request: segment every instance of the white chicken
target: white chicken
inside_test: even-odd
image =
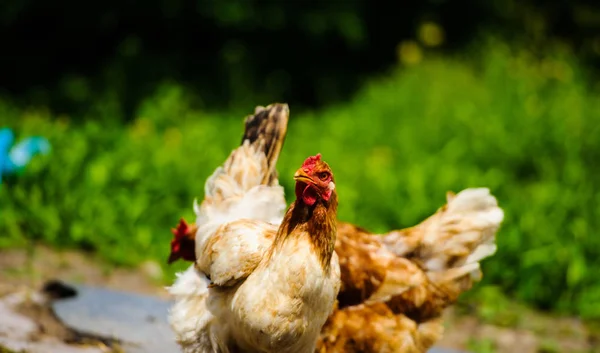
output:
[[[320,155],[309,157],[295,174],[297,199],[281,219],[285,203],[283,191],[277,180],[275,165],[285,134],[289,111],[287,105],[274,104],[266,108],[257,108],[256,115],[246,118],[246,132],[241,146],[233,151],[223,166],[219,167],[206,182],[205,198],[200,207],[194,205],[197,216],[195,238],[196,263],[181,275],[169,289],[175,300],[169,319],[177,340],[184,352],[314,352],[319,333],[331,311],[340,286],[340,274],[337,256],[334,251],[336,228],[337,197],[333,175],[328,165],[320,159]]]

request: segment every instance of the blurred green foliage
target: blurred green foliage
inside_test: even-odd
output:
[[[471,49],[469,55],[450,57],[411,56],[410,66],[398,67],[384,77],[370,82],[348,103],[296,116],[293,104],[287,140],[279,163],[280,179],[289,196],[293,195],[291,174],[306,156],[320,152],[335,171],[340,199],[339,217],[378,232],[417,224],[444,203],[445,191],[484,186],[490,188],[507,214],[498,237],[499,253],[484,262],[484,283],[495,284],[511,296],[543,308],[575,313],[590,318],[600,318],[600,284],[596,279],[600,268],[600,194],[598,178],[600,167],[600,100],[569,51],[559,46],[542,56],[492,40]],[[207,113],[198,108],[198,98],[176,84],[164,84],[140,105],[132,122],[126,125],[105,118],[74,123],[68,116],[52,116],[46,110],[20,110],[6,102],[0,103],[0,123],[14,128],[21,136],[40,134],[52,141],[52,155],[35,159],[23,176],[7,180],[0,190],[0,247],[19,246],[33,240],[60,246],[86,248],[117,264],[135,264],[149,257],[164,262],[169,251],[170,229],[182,215],[192,221],[192,198],[202,198],[205,179],[241,141],[242,117],[231,113]]]

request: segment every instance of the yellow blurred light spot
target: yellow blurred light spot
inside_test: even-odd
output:
[[[554,76],[559,80],[563,82],[566,82],[571,81],[573,75],[573,71],[570,66],[570,65],[563,61],[558,61],[560,62],[556,62],[554,69]]]
[[[143,118],[138,118],[131,127],[130,129],[130,133],[132,137],[136,137],[140,138],[145,136],[150,133],[153,127],[152,122],[147,119]]]
[[[551,77],[553,72],[553,65],[554,65],[553,61],[546,59],[547,60],[543,60],[540,66],[540,69],[543,74],[548,77]]]
[[[384,169],[392,163],[393,158],[393,154],[392,149],[386,146],[377,146],[372,149],[369,159],[368,157],[370,169],[374,170],[378,170]]]
[[[166,147],[174,148],[179,146],[181,144],[182,136],[182,135],[179,129],[175,128],[170,128],[165,131],[164,138],[164,140]]]
[[[445,37],[443,29],[437,24],[432,22],[423,22],[419,28],[418,33],[419,40],[426,46],[433,47],[443,44]]]
[[[58,128],[62,131],[66,130],[69,127],[70,121],[69,117],[66,115],[62,114],[58,116],[56,120]]]
[[[573,75],[573,72],[569,64],[563,61],[560,61],[547,59],[542,62],[540,69],[542,73],[547,77],[551,77],[563,82],[567,82],[571,80]]]
[[[422,61],[423,54],[421,49],[419,45],[414,41],[404,41],[399,44],[397,48],[397,53],[399,61],[407,65],[412,65],[417,64]]]

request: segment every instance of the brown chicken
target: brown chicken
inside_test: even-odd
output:
[[[457,195],[448,192],[447,198],[448,202],[433,215],[415,227],[380,235],[376,235],[348,223],[338,222],[335,250],[339,257],[341,276],[341,286],[334,310],[323,327],[317,343],[316,352],[425,352],[443,335],[443,323],[441,317],[443,310],[454,303],[460,294],[468,289],[481,278],[479,262],[496,251],[495,236],[504,215],[487,188],[465,189]],[[183,242],[193,240],[193,233],[181,230],[171,244],[172,253],[185,252]],[[278,137],[285,138],[285,132]],[[278,204],[279,199],[271,201]],[[282,148],[282,142],[276,146]]]
[[[503,212],[497,205],[496,199],[484,188],[464,190],[457,195],[448,193],[448,202],[433,215],[415,227],[382,235],[374,235],[360,228],[347,223],[339,222],[336,249],[340,260],[342,286],[336,308],[323,328],[318,345],[318,352],[426,352],[443,334],[442,314],[444,309],[453,304],[462,293],[470,289],[481,277],[479,261],[493,254],[496,250],[495,235],[503,218]]]

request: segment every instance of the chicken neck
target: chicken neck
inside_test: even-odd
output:
[[[274,241],[272,248],[274,250],[282,246],[284,242],[297,234],[308,233],[314,250],[318,257],[324,271],[329,272],[331,264],[331,258],[334,251],[337,231],[337,194],[333,192],[328,202],[320,200],[312,206],[306,205],[302,200],[298,199],[292,204],[283,219],[282,224]]]

